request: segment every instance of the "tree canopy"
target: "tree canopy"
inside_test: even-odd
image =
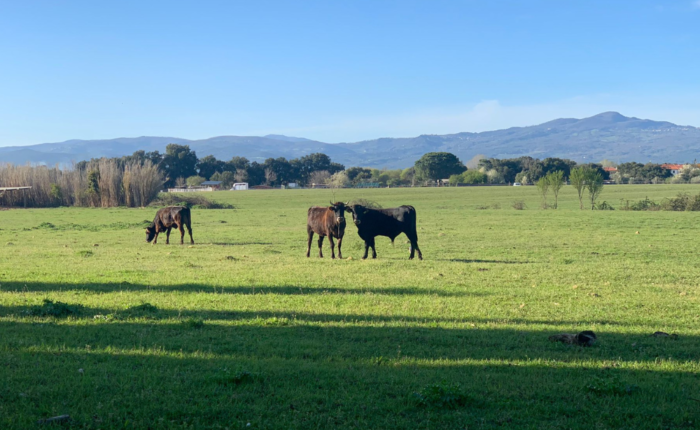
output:
[[[444,152],[433,152],[423,155],[415,164],[415,173],[419,180],[436,180],[449,178],[451,175],[460,174],[468,169],[463,164],[454,154]]]

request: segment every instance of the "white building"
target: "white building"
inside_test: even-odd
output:
[[[248,190],[249,188],[249,184],[247,183],[234,183],[232,188],[230,189],[233,190],[237,190],[235,191],[242,190]]]

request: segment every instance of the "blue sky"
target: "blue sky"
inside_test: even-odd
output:
[[[205,138],[220,135],[259,135],[279,133],[331,142],[486,130],[533,124],[560,117],[582,117],[613,109],[626,115],[700,126],[700,0],[628,1],[298,1],[30,1],[0,0],[0,146],[33,144],[71,139],[100,139],[148,135]]]

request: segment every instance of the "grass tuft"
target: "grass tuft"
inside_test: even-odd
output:
[[[182,324],[186,327],[194,329],[200,329],[204,327],[205,323],[203,319],[192,317],[190,317],[182,321]]]
[[[76,304],[72,305],[61,302],[54,302],[48,299],[44,299],[42,305],[32,306],[26,311],[27,315],[33,316],[46,317],[62,318],[70,316],[77,316],[81,314],[84,308],[82,305]]]
[[[194,195],[189,195],[186,193],[160,193],[157,199],[152,202],[150,206],[160,207],[169,206],[182,206],[190,208],[203,209],[234,209],[233,205],[210,200],[206,197],[198,194]]]
[[[638,390],[638,386],[634,384],[628,384],[621,381],[618,375],[613,375],[605,377],[594,377],[593,381],[585,386],[588,391],[600,396],[618,396],[629,395]]]
[[[467,404],[469,397],[462,393],[460,385],[456,383],[449,383],[444,381],[426,386],[419,392],[415,392],[413,396],[418,406],[423,407],[429,407],[439,409],[455,409]]]

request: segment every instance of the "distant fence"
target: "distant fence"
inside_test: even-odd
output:
[[[171,193],[175,193],[194,192],[211,192],[215,190],[211,187],[199,187],[197,188],[169,188],[167,191]]]
[[[480,187],[487,186],[485,187],[492,186],[512,186],[512,184],[506,184],[508,183],[500,184],[474,184],[458,183],[453,185],[449,185],[447,186],[466,187]]]

